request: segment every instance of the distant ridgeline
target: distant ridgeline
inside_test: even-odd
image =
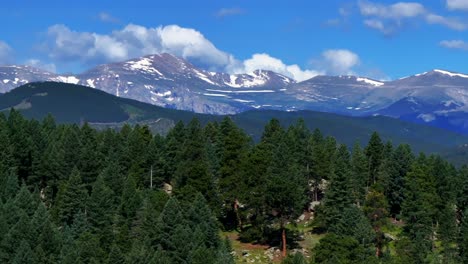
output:
[[[228,117],[202,125],[196,118],[186,124],[179,122],[164,136],[152,134],[147,126],[123,126],[119,131],[108,129],[99,132],[86,124],[56,124],[51,115],[40,121],[26,119],[15,109],[7,117],[0,113],[0,263],[233,263],[243,257],[232,253],[230,240],[220,237],[220,229],[227,232],[238,231],[240,241],[280,247],[284,254],[309,244],[297,243],[305,231],[319,233],[320,241],[312,248],[305,248],[309,255],[297,254],[284,259],[284,263],[418,263],[441,261],[447,263],[468,263],[468,167],[456,168],[438,156],[414,155],[408,145],[394,145],[382,142],[378,134],[374,132],[365,148],[356,143],[350,152],[347,146],[338,144],[334,138],[323,136],[319,130],[310,131],[300,119],[285,130],[277,119],[272,119],[265,127],[257,144]],[[303,213],[311,213],[313,219],[301,229],[294,225]]]
[[[42,82],[26,84],[0,96],[0,110],[6,114],[13,108],[21,112],[23,116],[40,120],[44,119],[49,114],[53,115],[57,123],[73,123],[81,125],[86,122],[92,127],[102,130],[108,128],[122,128],[126,123],[146,125],[155,133],[166,135],[175,125],[179,120],[187,124],[194,118],[198,118],[203,126],[210,122],[221,122],[224,116],[203,114],[199,114],[187,111],[165,108],[115,96],[99,90],[79,85],[51,82]],[[423,151],[427,153],[440,153],[451,152],[462,145],[468,143],[468,136],[445,130],[424,125],[420,125],[384,116],[364,117],[351,117],[328,113],[309,111],[288,112],[268,110],[255,110],[230,116],[235,124],[241,128],[258,143],[261,139],[263,128],[272,118],[277,118],[284,127],[292,125],[299,119],[303,119],[308,129],[313,130],[317,128],[327,135],[333,136],[339,141],[351,146],[357,141],[363,145],[367,143],[373,131],[377,131],[383,140],[390,140],[395,144],[409,143],[416,152]],[[455,160],[461,160],[455,156],[449,156]]]

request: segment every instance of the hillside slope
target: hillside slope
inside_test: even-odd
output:
[[[11,108],[19,109],[27,118],[41,119],[50,113],[54,116],[59,123],[81,123],[86,121],[98,127],[120,127],[124,122],[148,124],[155,132],[164,133],[179,121],[187,122],[196,116],[204,124],[210,121],[221,121],[224,116],[202,114],[165,108],[111,95],[96,89],[78,85],[50,82],[41,82],[24,85],[5,94],[0,96],[0,110],[7,112]],[[386,140],[390,140],[394,143],[409,143],[416,151],[435,152],[442,152],[468,142],[468,137],[453,132],[424,125],[415,124],[383,116],[369,117],[350,117],[327,113],[308,111],[286,112],[270,110],[249,111],[231,116],[235,122],[256,140],[260,138],[264,125],[273,118],[279,119],[283,125],[287,126],[302,118],[310,129],[318,128],[326,135],[334,136],[339,142],[351,145],[356,141],[366,143],[373,131],[377,131]]]

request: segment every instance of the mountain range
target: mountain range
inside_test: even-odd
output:
[[[0,96],[0,112],[8,113],[11,108],[21,111],[24,116],[40,120],[51,113],[58,123],[80,123],[87,122],[94,127],[101,129],[110,128],[120,128],[126,123],[148,125],[154,133],[166,134],[179,120],[186,124],[195,117],[203,124],[214,121],[219,122],[226,116],[195,113],[193,112],[166,108],[112,95],[97,89],[79,85],[54,82],[27,83]],[[284,127],[292,125],[300,119],[304,120],[304,124],[311,130],[317,128],[321,130],[323,134],[335,137],[337,141],[351,146],[357,141],[363,145],[367,143],[373,131],[377,131],[384,140],[391,140],[394,144],[407,143],[411,145],[415,151],[444,153],[468,143],[468,136],[442,129],[400,120],[383,116],[355,117],[305,110],[291,112],[274,110],[259,110],[246,111],[229,117],[255,140],[259,140],[262,134],[264,126],[273,118],[277,118]]]
[[[416,123],[422,123],[462,133],[468,133],[468,75],[437,69],[392,81],[380,81],[365,77],[353,76],[317,76],[305,81],[299,82],[275,72],[263,70],[258,70],[245,74],[231,74],[207,71],[199,68],[185,60],[170,54],[165,53],[137,58],[122,62],[100,65],[77,75],[67,74],[60,75],[27,66],[12,65],[0,67],[0,93],[5,93],[23,84],[40,81],[52,81],[83,85],[101,90],[119,97],[128,98],[163,107],[208,114],[234,114],[255,109],[289,111],[312,110],[351,116],[373,116],[382,115]]]

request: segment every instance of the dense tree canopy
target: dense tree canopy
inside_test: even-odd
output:
[[[282,248],[284,253],[296,246],[293,225],[302,213],[314,213],[311,227],[325,232],[309,258],[298,253],[285,258],[284,263],[438,263],[464,263],[468,258],[468,167],[458,169],[436,156],[414,155],[408,145],[394,146],[390,143],[384,143],[377,133],[371,135],[366,147],[339,145],[333,138],[322,135],[319,130],[309,131],[301,119],[286,129],[275,118],[267,124],[260,142],[255,143],[228,117],[219,123],[200,124],[196,119],[186,124],[180,122],[166,136],[152,135],[147,127],[126,125],[119,131],[111,130],[97,131],[87,124],[81,126],[56,124],[51,116],[39,121],[25,119],[13,109],[8,116],[0,115],[0,262],[8,263],[234,263],[231,245],[220,236],[220,230],[237,230],[242,241],[266,244]]]

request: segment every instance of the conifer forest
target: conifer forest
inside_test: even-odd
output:
[[[468,263],[468,166],[455,167],[439,156],[413,152],[408,144],[394,145],[381,139],[377,133],[371,134],[367,145],[346,146],[317,130],[309,131],[301,119],[289,127],[282,127],[278,120],[272,119],[265,127],[260,141],[256,142],[227,117],[220,122],[200,123],[196,118],[187,123],[178,122],[167,135],[152,134],[147,126],[125,126],[119,130],[96,130],[89,124],[57,124],[50,115],[42,120],[26,119],[15,109],[5,115],[0,113],[0,263],[149,263],[226,264],[247,262],[243,254],[236,251],[236,244],[245,243],[275,247],[280,254],[269,262],[290,264],[319,263]],[[303,248],[301,242],[308,233],[319,238],[312,248]]]

